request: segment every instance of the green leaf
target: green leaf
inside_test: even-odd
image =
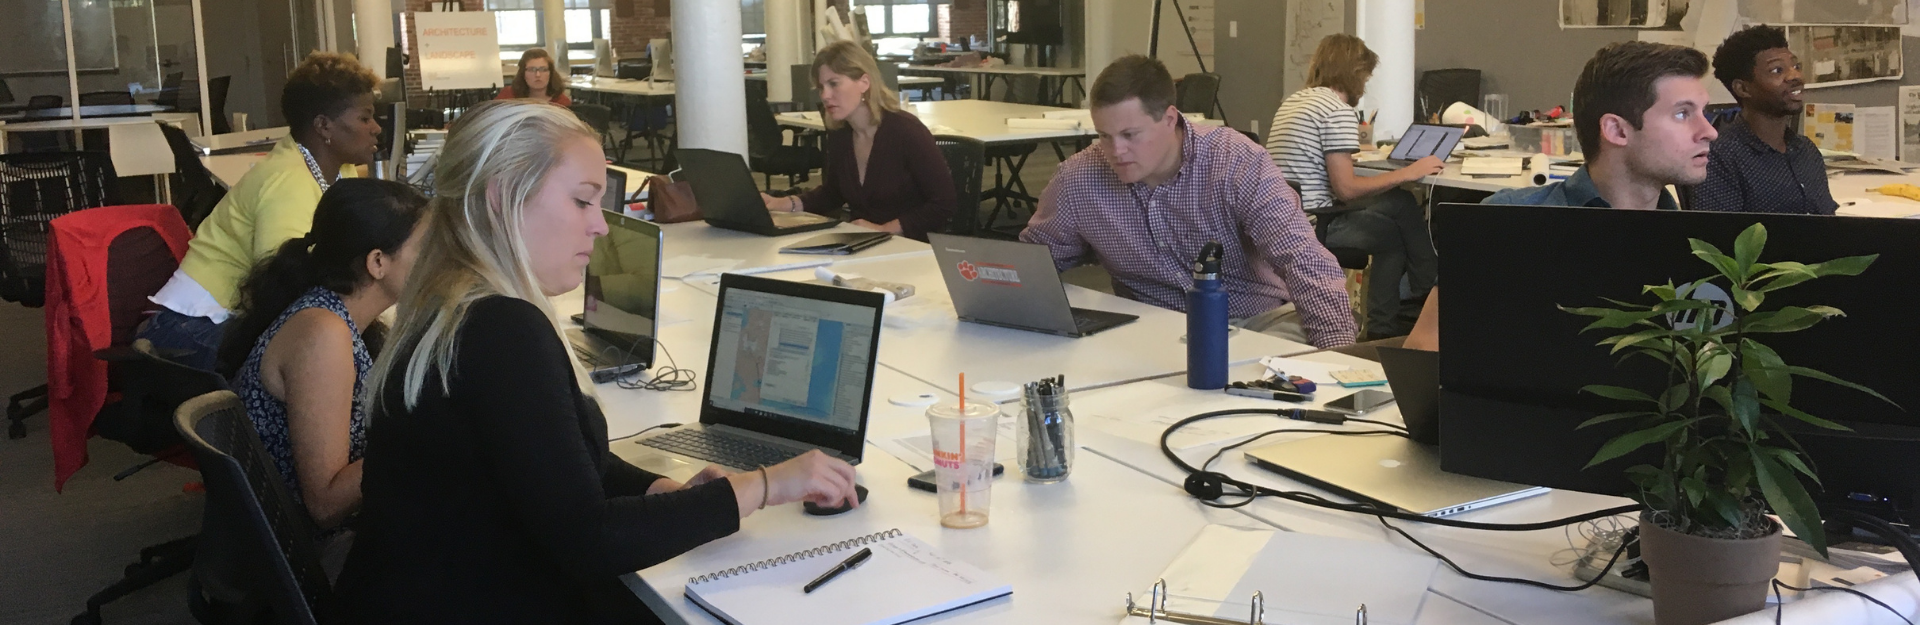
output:
[[[1757,310],[1764,300],[1764,292],[1755,290],[1744,289],[1736,286],[1731,289],[1731,295],[1735,303],[1745,310],[1751,312]]]
[[[1663,285],[1648,285],[1643,288],[1643,294],[1650,294],[1663,300],[1675,300],[1680,298],[1676,297],[1676,286],[1670,281]]]
[[[1613,345],[1611,352],[1615,354],[1624,349],[1651,340],[1671,337],[1675,334],[1673,330],[1659,329],[1652,329],[1638,332],[1610,337],[1599,342],[1600,345]]]
[[[1761,403],[1767,407],[1812,425],[1830,430],[1845,431],[1852,431],[1850,427],[1817,417],[1793,407],[1784,402],[1767,399],[1762,399]]]
[[[1734,410],[1732,397],[1730,392],[1726,386],[1713,386],[1703,390],[1703,397],[1716,403],[1730,416]]]
[[[1658,413],[1645,411],[1634,411],[1632,412],[1623,412],[1604,414],[1587,420],[1578,425],[1577,429],[1583,428],[1619,420],[1640,417],[1655,417],[1662,416]]]
[[[1584,468],[1589,468],[1625,455],[1649,444],[1662,441],[1679,432],[1700,419],[1698,418],[1664,423],[1649,428],[1620,435],[1609,441],[1597,452],[1595,456]]]
[[[1723,492],[1714,492],[1709,497],[1709,507],[1716,515],[1718,520],[1724,523],[1723,527],[1732,527],[1740,524],[1741,506],[1739,501]]]
[[[1742,365],[1743,372],[1750,378],[1757,389],[1768,398],[1782,402],[1790,401],[1792,380],[1786,365],[1778,354],[1769,347],[1752,339],[1743,339],[1741,343]]]
[[[1818,277],[1833,276],[1853,276],[1861,274],[1876,261],[1878,254],[1846,257],[1806,266],[1807,270]]]
[[[1748,333],[1779,333],[1794,332],[1806,329],[1829,317],[1845,315],[1838,309],[1828,306],[1815,306],[1809,307],[1787,306],[1775,311],[1755,313],[1748,315],[1740,329]]]
[[[1663,392],[1657,403],[1663,413],[1674,413],[1679,411],[1684,407],[1689,396],[1689,387],[1684,384],[1676,384]]]
[[[1774,447],[1756,446],[1758,448],[1771,455],[1782,464],[1813,480],[1816,484],[1820,483],[1817,475],[1802,459],[1799,454],[1787,449]]]
[[[1740,426],[1744,432],[1752,433],[1760,430],[1759,404],[1756,390],[1749,378],[1742,377],[1735,380],[1730,391],[1732,406],[1731,415]]]
[[[1733,283],[1738,284],[1746,278],[1739,263],[1733,258],[1721,253],[1719,249],[1713,245],[1697,239],[1689,239],[1693,255],[1706,261]]]
[[[1640,391],[1622,387],[1603,385],[1588,385],[1579,390],[1606,398],[1627,401],[1636,401],[1648,403],[1658,403],[1655,399]]]
[[[1708,347],[1704,355],[1698,360],[1699,382],[1699,388],[1704,389],[1709,387],[1726,376],[1730,371],[1733,361],[1732,355],[1723,349]]]
[[[1598,319],[1582,329],[1582,333],[1596,329],[1611,329],[1624,328],[1640,324],[1651,318],[1658,316],[1661,313],[1650,311],[1622,311],[1607,309],[1586,309],[1606,311],[1606,314],[1596,315]]]
[[[1706,495],[1708,490],[1707,485],[1703,481],[1692,476],[1681,478],[1680,485],[1682,490],[1686,495],[1689,501],[1695,506],[1699,506]]]
[[[1741,279],[1749,274],[1765,245],[1769,235],[1763,223],[1755,223],[1737,236],[1734,245],[1734,256],[1741,270]]]
[[[1823,557],[1827,556],[1825,531],[1821,526],[1819,512],[1805,488],[1788,468],[1783,466],[1772,456],[1756,448],[1750,454],[1765,500],[1785,525]]]
[[[1863,392],[1896,407],[1899,405],[1878,392],[1859,384],[1840,379],[1829,374],[1805,367],[1791,366],[1787,369],[1794,375],[1822,380],[1828,382]]]

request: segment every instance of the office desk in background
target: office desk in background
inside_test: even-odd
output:
[[[80,114],[82,119],[144,116],[175,111],[176,107],[168,105],[140,104],[131,105],[89,105],[80,107]],[[71,119],[73,112],[72,107],[49,108],[26,110],[15,113],[0,115],[0,121],[17,122],[27,122]]]
[[[1041,118],[1045,113],[1070,110],[1058,107],[977,100],[940,100],[909,103],[903,110],[914,115],[935,134],[944,134],[935,127],[944,126],[958,135],[976,139],[991,145],[1051,142],[1095,137],[1095,133],[1090,129],[1010,128],[1005,121],[1009,118]],[[813,130],[825,130],[818,111],[781,113],[776,118],[783,125]]]

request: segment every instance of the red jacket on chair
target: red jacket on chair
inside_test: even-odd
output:
[[[45,322],[46,333],[50,437],[54,453],[57,490],[87,462],[87,442],[92,434],[93,421],[108,396],[108,364],[94,357],[94,352],[114,346],[114,330],[110,313],[108,283],[109,246],[123,233],[140,228],[150,228],[164,238],[176,265],[186,252],[191,234],[176,208],[168,205],[127,205],[95,208],[74,212],[53,220],[47,248]]]

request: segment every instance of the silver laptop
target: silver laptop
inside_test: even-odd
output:
[[[1426,442],[1438,443],[1438,353],[1394,348],[1381,348],[1382,363],[1406,424],[1414,439],[1389,435],[1367,436],[1326,435],[1260,447],[1246,452],[1248,460],[1258,466],[1357,501],[1381,505],[1424,516],[1442,517],[1543,494],[1551,489],[1446,473],[1441,468],[1439,448]]]
[[[1447,159],[1466,130],[1460,127],[1424,124],[1412,124],[1395,145],[1388,158],[1383,160],[1361,162],[1355,166],[1376,169],[1399,169],[1410,165],[1424,157],[1431,156]]]
[[[721,281],[699,424],[650,433],[636,441],[643,451],[621,455],[642,469],[683,482],[711,462],[740,472],[778,463],[814,448],[856,465],[861,461],[876,365],[884,298],[881,293],[723,273]]]
[[[1138,320],[1135,315],[1071,307],[1049,250],[1043,245],[929,233],[929,239],[959,320],[1072,337],[1082,337]]]
[[[662,245],[662,232],[657,225],[607,210],[608,234],[595,240],[583,285],[585,300],[580,329],[569,329],[567,333],[570,344],[595,381],[603,383],[630,372],[651,368],[655,352],[654,339],[657,335]]]

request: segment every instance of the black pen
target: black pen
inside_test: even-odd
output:
[[[864,548],[804,586],[803,593],[810,593],[843,573],[859,566],[871,556],[871,548]]]

